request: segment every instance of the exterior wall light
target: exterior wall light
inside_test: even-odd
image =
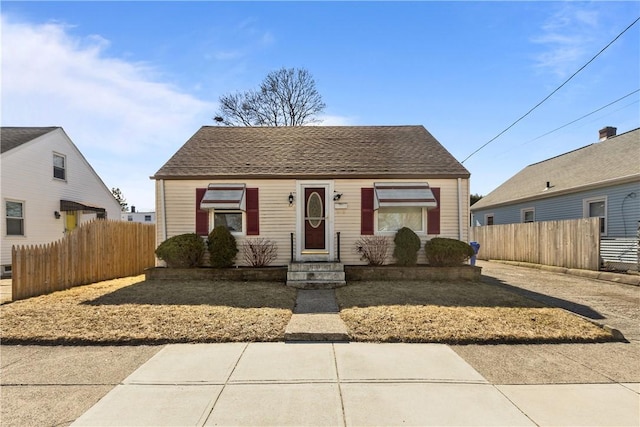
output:
[[[290,193],[288,197],[289,206],[292,206],[294,201],[294,197],[293,193]]]
[[[54,211],[54,216],[56,219],[60,219],[61,215],[59,211]]]
[[[334,193],[333,200],[335,201],[339,201],[341,199],[342,195],[342,193],[336,193],[335,195]]]

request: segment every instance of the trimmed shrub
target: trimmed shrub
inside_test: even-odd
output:
[[[175,236],[168,239],[161,243],[155,252],[156,256],[160,259],[166,262],[167,266],[171,268],[190,268],[199,266],[205,251],[205,245],[203,239],[195,233],[189,233]]]
[[[208,248],[210,255],[210,261],[212,267],[219,268],[224,268],[233,266],[238,250],[236,240],[229,230],[226,226],[221,225],[214,228],[210,233],[208,237]]]
[[[417,255],[421,245],[420,239],[419,238],[414,231],[407,227],[403,227],[397,231],[394,239],[395,247],[393,253],[394,258],[396,259],[396,263],[401,266],[412,266],[417,264]]]
[[[384,264],[386,260],[390,243],[386,237],[382,236],[368,236],[362,237],[355,243],[355,249],[361,256],[360,260],[366,260],[370,266],[379,266]]]
[[[457,266],[462,264],[472,256],[474,255],[474,249],[467,243],[459,240],[446,238],[434,238],[426,242],[425,247],[425,252],[428,263],[432,266]]]
[[[254,239],[246,239],[243,245],[243,258],[248,264],[254,267],[263,267],[268,265],[277,258],[277,247],[276,243],[268,239],[260,238]]]

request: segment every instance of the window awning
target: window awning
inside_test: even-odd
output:
[[[245,184],[209,184],[207,189],[200,204],[200,208],[204,210],[209,209],[234,210],[246,210]]]
[[[427,183],[374,183],[375,194],[374,201],[374,210],[383,207],[413,207],[436,208],[437,202],[432,192]]]
[[[105,208],[100,207],[78,202],[65,200],[60,200],[60,211],[84,211],[99,212],[103,213],[106,211]]]

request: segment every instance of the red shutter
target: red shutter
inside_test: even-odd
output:
[[[246,188],[246,224],[247,228],[246,235],[259,235],[259,205],[258,188]]]
[[[361,235],[374,235],[374,188],[361,188]]]
[[[207,190],[206,188],[196,188],[195,207],[195,231],[197,235],[203,236],[207,236],[209,232],[209,211],[207,210],[200,209],[200,204],[202,199],[204,195]]]
[[[440,188],[430,188],[435,198],[437,203],[437,207],[432,209],[428,210],[427,217],[427,233],[430,235],[436,235],[440,234]]]

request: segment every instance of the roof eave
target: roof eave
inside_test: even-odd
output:
[[[208,180],[239,179],[245,179],[249,178],[254,179],[426,179],[455,179],[459,178],[466,179],[470,177],[469,173],[463,174],[459,173],[451,174],[435,173],[437,174],[419,173],[391,173],[387,174],[359,173],[353,173],[349,174],[280,174],[276,175],[272,174],[225,174],[203,175],[191,175],[187,176],[181,175],[157,174],[149,177],[153,180]]]
[[[475,211],[491,209],[521,203],[544,199],[595,189],[638,181],[640,181],[640,173],[598,182],[569,188],[562,190],[547,192],[543,194],[538,194],[485,205],[479,206],[473,205],[469,208],[472,212]]]

